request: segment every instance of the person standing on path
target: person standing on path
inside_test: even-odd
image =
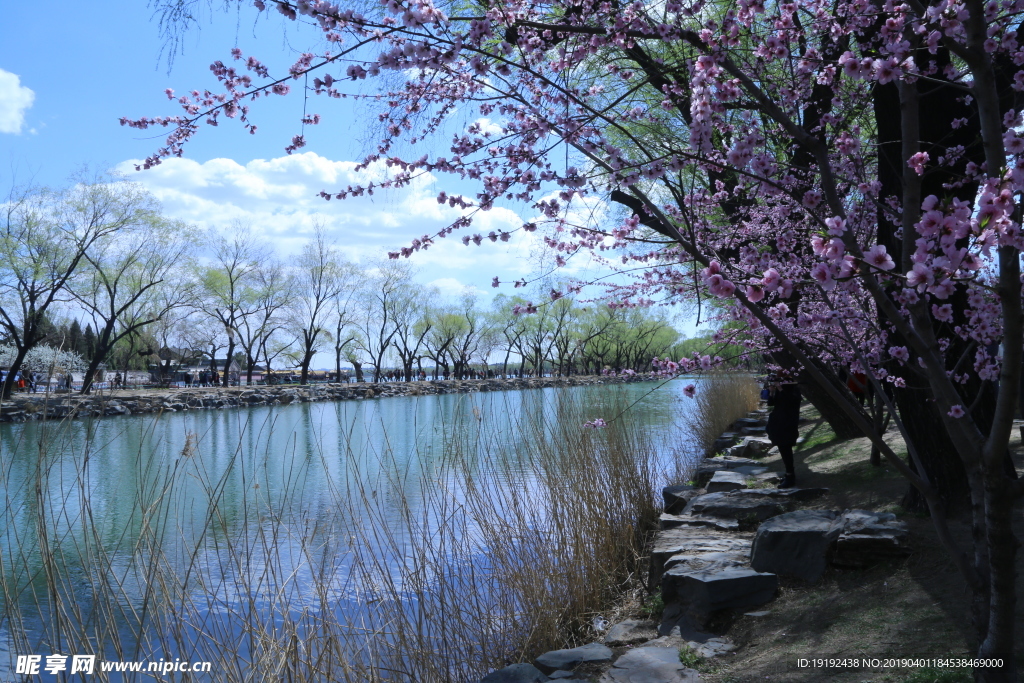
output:
[[[778,488],[789,488],[795,486],[796,481],[793,450],[798,438],[798,426],[800,407],[802,397],[796,383],[773,383],[769,389],[768,405],[774,407],[769,416],[766,432],[773,445],[778,447],[786,470],[785,475]]]

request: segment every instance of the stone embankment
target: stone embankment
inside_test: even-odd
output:
[[[316,384],[301,386],[259,386],[235,388],[207,388],[124,391],[83,396],[76,394],[17,394],[0,404],[0,422],[23,422],[33,420],[112,416],[237,407],[268,406],[310,402],[371,399],[398,396],[410,396],[516,390],[649,381],[658,378],[654,375],[637,374],[613,376],[533,377],[529,378],[462,380],[433,380],[410,382]]]
[[[827,493],[827,489],[776,488],[781,477],[754,458],[766,456],[773,447],[763,435],[766,415],[758,410],[737,423],[717,444],[727,455],[706,458],[698,467],[695,482],[663,489],[665,508],[651,553],[650,588],[660,589],[665,608],[659,621],[628,620],[610,627],[601,642],[545,653],[531,663],[518,664],[490,673],[480,683],[539,683],[545,681],[596,681],[600,683],[693,683],[700,680],[700,673],[686,664],[727,655],[738,647],[719,625],[731,623],[730,612],[757,618],[770,613],[760,608],[775,599],[781,575],[816,584],[829,566],[858,568],[907,554],[908,529],[891,514],[857,510],[800,509]]]

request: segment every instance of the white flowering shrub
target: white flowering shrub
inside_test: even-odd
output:
[[[45,374],[52,374],[84,371],[87,367],[87,362],[81,355],[73,351],[56,348],[41,344],[31,349],[26,356],[21,367],[22,372],[37,372]],[[14,346],[6,345],[0,345],[0,368],[8,368],[17,356],[17,350]]]

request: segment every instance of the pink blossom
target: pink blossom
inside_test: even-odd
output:
[[[832,278],[831,273],[827,265],[823,263],[818,263],[811,269],[810,274],[813,279],[817,281],[820,286],[827,291],[833,289],[835,286],[835,282]]]
[[[887,253],[885,245],[875,245],[864,253],[864,261],[875,268],[886,271],[891,270],[895,268],[895,264]]]
[[[683,387],[683,394],[689,398],[695,398],[695,385],[691,383]]]
[[[842,240],[838,238],[833,238],[827,244],[823,254],[829,261],[837,261],[842,259],[845,252],[845,246]]]
[[[810,190],[804,193],[802,202],[804,206],[810,209],[814,209],[820,204],[822,197],[820,193],[814,190]]]
[[[839,217],[831,217],[826,220],[826,225],[828,229],[828,234],[835,236],[842,236],[846,230],[846,220]]]
[[[762,300],[765,295],[764,289],[762,287],[755,285],[748,285],[746,289],[746,296],[749,301],[756,303]]]
[[[940,322],[951,322],[953,319],[953,309],[951,304],[935,305],[933,304],[931,308],[933,316]]]
[[[955,290],[955,285],[950,279],[946,278],[939,283],[928,287],[927,291],[940,300],[944,300],[949,298]]]
[[[911,270],[907,274],[907,284],[911,287],[923,287],[933,283],[934,279],[932,269],[922,263],[915,263]]]
[[[955,418],[962,418],[966,414],[964,409],[960,403],[951,407],[947,414],[949,416]]]
[[[780,273],[774,268],[770,268],[763,273],[763,277],[762,284],[766,292],[772,293],[777,290],[781,281]]]
[[[909,352],[906,346],[892,346],[888,351],[891,357],[903,363],[909,360]]]
[[[927,152],[918,152],[910,157],[907,163],[908,167],[912,169],[919,175],[923,174],[925,165],[929,160],[929,156]]]

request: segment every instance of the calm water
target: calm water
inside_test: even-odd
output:
[[[360,528],[360,543],[392,548],[379,556],[398,576],[408,559],[392,549],[415,547],[409,527],[433,529],[446,512],[423,502],[443,492],[453,510],[465,502],[453,472],[455,457],[491,490],[514,496],[530,496],[529,463],[494,455],[520,453],[523,440],[555,439],[557,420],[585,418],[612,417],[622,409],[662,448],[665,469],[686,438],[679,415],[689,407],[678,381],[661,386],[653,383],[383,399],[192,412],[51,424],[0,424],[0,500],[6,511],[0,519],[0,558],[7,597],[0,626],[0,676],[13,666],[14,654],[59,652],[51,618],[55,600],[46,590],[47,561],[38,548],[48,546],[59,559],[58,593],[79,608],[83,623],[97,606],[97,587],[104,577],[117,576],[115,613],[122,641],[138,645],[133,657],[102,647],[109,659],[155,659],[187,649],[192,659],[203,659],[200,634],[211,622],[229,618],[243,605],[266,612],[272,624],[284,613],[315,609],[326,597],[300,591],[303,585],[328,585],[330,602],[342,610],[360,610],[368,588],[352,579],[350,538]],[[156,561],[202,577],[202,604],[179,635],[189,646],[133,635],[131,625],[147,602],[152,582],[144,569]],[[289,593],[283,596],[267,577],[288,577]],[[10,614],[20,612],[20,625],[11,625]],[[477,570],[486,567],[486,554],[480,553]],[[189,605],[190,595],[177,598]]]

